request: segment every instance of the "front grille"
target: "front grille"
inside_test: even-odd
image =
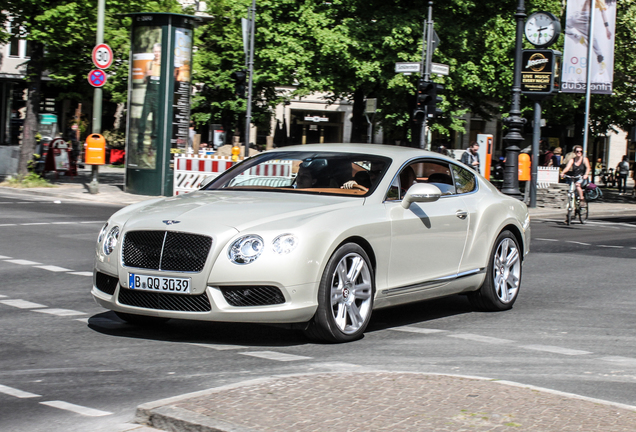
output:
[[[126,289],[122,287],[119,292],[118,300],[121,304],[149,309],[173,311],[200,312],[206,312],[211,310],[211,306],[208,298],[205,293],[200,295],[174,294],[170,294],[150,292]]]
[[[249,306],[259,306],[280,304],[285,303],[285,299],[282,293],[277,287],[269,286],[225,286],[220,288],[226,301],[232,306],[242,307]]]
[[[101,291],[107,294],[112,295],[114,294],[116,287],[118,283],[118,277],[109,275],[99,272],[96,273],[95,281],[96,287]]]
[[[200,272],[204,267],[212,242],[210,237],[200,235],[168,231],[132,231],[125,234],[122,248],[123,262],[125,266],[146,269],[185,272]]]

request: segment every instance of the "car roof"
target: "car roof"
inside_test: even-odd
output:
[[[332,144],[310,144],[281,147],[267,152],[310,151],[337,152],[384,156],[396,159],[406,160],[415,157],[419,157],[428,156],[437,158],[446,159],[443,155],[433,152],[422,150],[418,148],[404,147],[391,145],[369,144],[334,143]]]

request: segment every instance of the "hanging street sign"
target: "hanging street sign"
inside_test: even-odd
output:
[[[432,63],[431,64],[431,73],[441,75],[449,75],[450,69],[449,65],[444,64]]]
[[[90,71],[88,75],[88,80],[90,84],[94,87],[101,87],[106,83],[107,79],[106,75],[104,71],[100,69],[97,69]]]
[[[404,74],[419,73],[420,71],[420,63],[418,62],[396,62],[395,65],[395,72],[398,73],[406,73]]]
[[[113,52],[111,48],[106,44],[102,43],[95,46],[92,52],[92,58],[93,62],[97,68],[102,69],[107,69],[112,64],[113,58]]]

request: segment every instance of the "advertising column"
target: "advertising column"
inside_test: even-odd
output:
[[[128,15],[133,19],[131,39],[131,55],[127,120],[126,167],[126,192],[158,196],[172,195],[173,169],[173,154],[186,151],[190,108],[190,68],[192,56],[193,18],[185,15],[161,13],[137,13]]]

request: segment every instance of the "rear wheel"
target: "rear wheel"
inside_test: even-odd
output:
[[[590,204],[588,204],[584,207],[579,207],[579,220],[581,224],[584,224],[588,218],[588,205]]]
[[[500,311],[510,309],[516,300],[520,287],[522,268],[521,252],[516,239],[510,231],[502,231],[496,239],[489,262],[485,281],[479,290],[468,295],[471,304],[481,310],[490,311]]]
[[[133,325],[142,326],[150,326],[163,324],[169,320],[169,318],[142,315],[130,314],[116,311],[115,313],[119,318],[128,323]]]
[[[337,249],[328,262],[321,280],[318,293],[318,308],[305,333],[311,339],[332,343],[347,342],[360,338],[369,323],[373,306],[374,279],[367,253],[358,244],[348,243]]]

